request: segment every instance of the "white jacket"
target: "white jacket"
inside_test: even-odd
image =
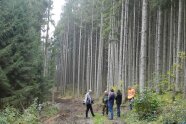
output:
[[[85,94],[85,98],[83,102],[86,103],[88,102],[89,99],[91,104],[92,99],[90,95],[90,92],[88,92]]]

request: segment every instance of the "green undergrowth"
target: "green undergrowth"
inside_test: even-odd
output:
[[[153,118],[149,119],[145,118],[145,119],[140,117],[136,111],[136,109],[132,110],[133,111],[128,111],[126,115],[124,115],[124,120],[125,120],[127,124],[186,124],[186,100],[182,99],[182,94],[177,94],[175,98],[175,101],[172,100],[172,92],[167,92],[161,95],[156,95],[157,99],[158,99],[159,105],[158,110],[156,114],[156,117],[152,119]]]
[[[37,108],[38,108],[36,102],[37,104],[36,100],[31,106],[26,109],[22,111],[19,110],[10,106],[7,106],[5,109],[1,110],[0,115],[0,124],[40,124],[40,117],[49,117],[54,115],[57,114],[58,110],[58,109],[51,104],[45,104],[45,103],[42,105],[43,107],[41,111],[41,115],[39,112]]]
[[[45,105],[42,110],[41,115],[43,117],[50,117],[55,115],[59,112],[58,108],[52,105],[53,104],[47,104],[49,105]]]
[[[96,115],[93,119],[93,123],[96,124],[123,124],[125,122],[123,117],[124,117],[122,114],[120,118],[119,118],[115,115],[118,115],[116,113],[116,109],[114,109],[114,119],[113,120],[109,120],[108,118],[109,117],[105,115],[104,117],[102,114],[98,113],[94,114]]]
[[[131,112],[128,107],[129,105],[129,103],[128,102],[124,104],[121,105],[121,117],[119,118],[117,118],[116,110],[116,106],[115,104],[113,109],[114,111],[114,120],[108,120],[108,117],[101,114],[102,106],[100,106],[100,112],[98,113],[95,114],[97,115],[93,118],[93,122],[96,124],[111,124],[121,122],[121,123],[130,124],[186,124],[186,99],[185,101],[182,97],[182,94],[178,94],[175,96],[175,100],[174,102],[172,98],[173,94],[172,92],[167,92],[161,95],[157,95],[156,93],[152,93],[148,94],[151,96],[146,96],[145,101],[147,98],[150,99],[148,102],[144,102],[145,104],[144,108],[142,110],[146,111],[144,112],[149,112],[153,115],[146,114],[148,115],[147,118],[143,118],[139,116],[140,112],[138,113],[134,108]],[[100,98],[96,100],[98,105],[102,104],[101,102],[101,98]],[[139,102],[143,102],[142,98],[141,101],[137,101]],[[152,112],[147,109],[152,109]],[[139,109],[137,110],[141,111],[141,109]],[[139,106],[137,107],[142,107],[140,106]]]
[[[107,117],[102,115],[99,113],[95,113],[95,117],[93,118],[93,122],[96,124],[102,124],[106,121],[104,120],[107,120]]]
[[[33,103],[35,104],[33,104],[22,112],[21,112],[17,109],[14,108],[10,106],[8,106],[3,110],[0,112],[0,124],[27,124],[29,123],[34,124],[38,124],[39,122],[39,114],[36,108],[37,108],[36,102]]]

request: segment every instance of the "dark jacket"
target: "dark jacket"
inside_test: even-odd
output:
[[[116,99],[116,103],[117,105],[121,105],[122,101],[122,94],[121,93],[117,93],[117,95],[115,99]]]
[[[108,104],[113,106],[114,104],[115,95],[114,92],[110,92],[108,98]]]

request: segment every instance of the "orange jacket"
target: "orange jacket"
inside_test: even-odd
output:
[[[129,89],[128,90],[128,99],[130,99],[134,97],[135,95],[135,89],[133,88]]]

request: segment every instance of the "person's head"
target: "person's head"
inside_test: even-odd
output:
[[[112,92],[114,92],[114,89],[109,90]]]
[[[108,92],[106,91],[103,92],[105,93],[103,94],[108,95]]]
[[[91,93],[92,93],[92,90],[90,88],[88,92]]]
[[[121,91],[119,90],[118,89],[117,94],[121,94]]]
[[[128,90],[131,90],[133,88],[130,86],[129,85]]]

